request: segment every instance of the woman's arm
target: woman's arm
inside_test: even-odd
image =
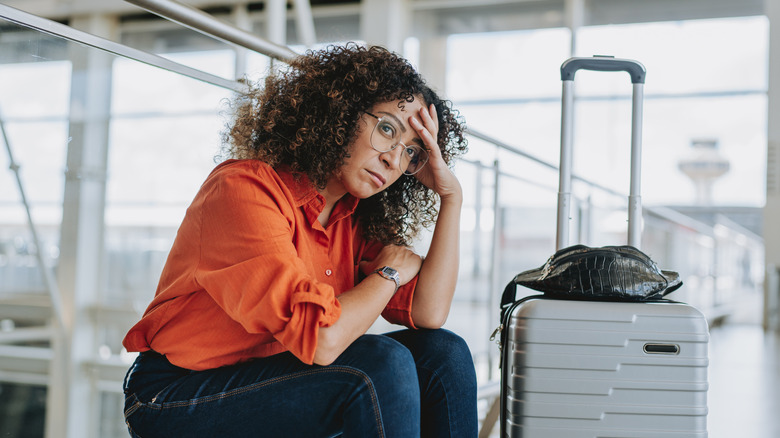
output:
[[[371,325],[376,321],[395,292],[396,286],[394,281],[384,278],[377,274],[371,274],[353,288],[337,296],[341,307],[341,314],[338,320],[333,324],[319,329],[317,345],[314,357],[314,363],[321,365],[327,365],[331,363],[353,342],[360,336],[367,332]],[[390,266],[399,272],[401,285],[405,284],[417,275],[420,268],[421,258],[409,249],[405,247],[391,245],[383,248],[378,255],[371,263],[372,268],[377,267]]]
[[[421,268],[412,303],[412,319],[416,326],[427,328],[440,328],[445,323],[448,316],[452,301],[458,276],[459,262],[459,247],[460,215],[463,195],[442,200],[440,210],[429,250]]]
[[[391,245],[382,249],[376,259],[361,268],[364,273],[383,266],[390,266],[401,273],[401,284],[405,284],[415,276],[419,275],[412,301],[412,320],[418,328],[440,328],[448,316],[458,276],[460,216],[463,197],[460,183],[444,161],[437,144],[438,120],[434,106],[430,104],[429,108],[422,108],[416,116],[410,117],[410,124],[418,133],[429,151],[429,162],[416,177],[439,195],[441,202],[430,248],[422,266],[420,257],[407,248]],[[331,363],[356,339],[367,331],[380,315],[393,295],[394,283],[377,275],[370,275],[354,288],[339,295],[341,315],[333,325],[320,328],[314,362],[323,365]]]
[[[440,328],[446,321],[452,301],[458,276],[459,260],[460,217],[463,198],[461,185],[444,161],[436,141],[438,130],[438,122],[435,107],[431,104],[428,109],[421,109],[418,119],[412,116],[410,123],[418,132],[428,148],[430,157],[427,165],[418,176],[421,182],[435,191],[439,196],[441,201],[439,212],[430,247],[420,271],[412,304],[412,318],[416,326],[428,328]]]

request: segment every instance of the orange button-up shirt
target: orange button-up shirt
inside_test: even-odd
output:
[[[336,204],[325,227],[317,220],[324,207],[324,198],[316,192],[305,177],[296,178],[291,174],[256,160],[231,160],[216,167],[205,181],[186,213],[163,270],[155,297],[140,320],[126,335],[123,344],[128,351],[146,351],[151,349],[166,356],[171,363],[187,369],[203,370],[288,351],[307,364],[313,363],[319,328],[330,326],[339,318],[341,309],[336,296],[356,285],[359,261],[372,259],[381,248],[379,242],[366,242],[353,214],[359,200],[348,194]],[[412,327],[411,308],[415,279],[399,289],[384,310],[383,317],[390,322]]]

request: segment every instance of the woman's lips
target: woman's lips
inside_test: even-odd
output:
[[[374,180],[377,186],[380,187],[384,186],[386,182],[386,179],[380,174],[368,170],[368,172]]]

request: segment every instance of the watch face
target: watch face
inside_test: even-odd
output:
[[[396,277],[399,275],[397,271],[390,267],[386,266],[381,269],[381,272],[389,278]]]
[[[381,268],[376,271],[378,274],[384,278],[394,281],[396,285],[396,291],[400,285],[400,276],[398,272],[394,269],[390,267],[386,266]]]

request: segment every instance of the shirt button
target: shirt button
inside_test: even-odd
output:
[[[325,272],[325,273],[327,276],[331,276],[332,274],[332,270],[328,269]]]

